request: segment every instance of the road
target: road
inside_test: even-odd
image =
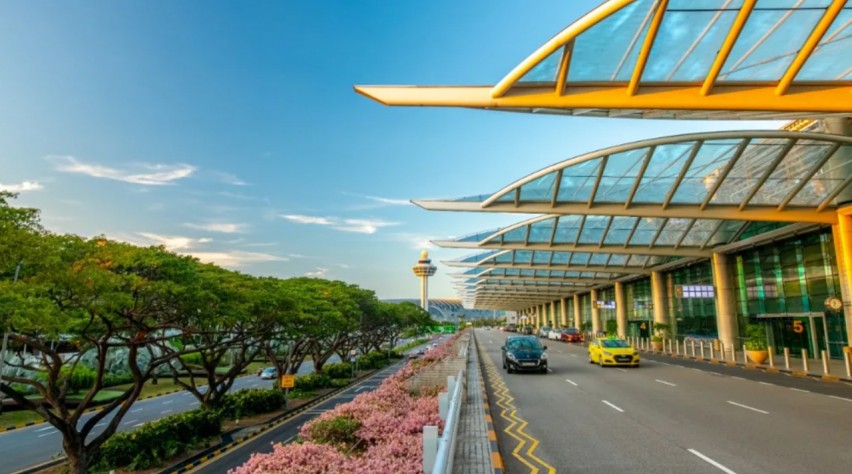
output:
[[[548,348],[550,374],[508,374],[501,369],[500,348],[507,334],[494,330],[477,330],[477,339],[486,357],[487,386],[500,447],[509,473],[530,472],[533,466],[541,472],[672,473],[828,473],[847,472],[852,462],[852,387],[844,383],[835,383],[657,356],[644,357],[639,369],[603,368],[589,364],[585,346],[541,340]],[[519,443],[506,429],[516,436],[519,425],[529,437],[517,456],[512,454]],[[498,405],[509,403],[516,409],[516,415],[529,424],[510,423],[511,410],[505,411]]]
[[[61,436],[53,426],[44,423],[31,427],[0,433],[0,459],[4,460],[0,466],[0,473],[10,473],[48,461],[57,455],[64,455],[61,444]],[[137,401],[123,419],[118,431],[131,430],[149,421],[155,421],[165,416],[190,410],[198,407],[199,402],[187,391],[144,400]],[[274,381],[262,380],[257,376],[251,374],[240,378],[235,381],[232,391],[247,388],[269,387]],[[298,374],[307,374],[313,372],[313,363],[307,360],[299,369]],[[96,436],[112,417],[106,417],[90,436]],[[94,413],[83,415],[80,424],[85,423]]]

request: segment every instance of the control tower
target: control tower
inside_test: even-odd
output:
[[[423,250],[417,264],[412,267],[413,273],[421,279],[421,306],[427,313],[429,309],[428,302],[428,278],[434,275],[437,269],[437,267],[431,264],[431,260],[429,259],[428,252]]]

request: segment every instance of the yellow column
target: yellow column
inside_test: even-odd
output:
[[[727,268],[727,255],[720,253],[713,253],[712,258],[712,272],[715,295],[715,301],[717,325],[717,329],[720,341],[727,347],[731,347],[732,345],[739,346],[738,335],[738,328],[735,301],[735,292],[730,275]]]
[[[559,327],[559,324],[558,319],[556,313],[556,304],[555,300],[551,302],[551,315],[552,323],[551,327],[555,328]]]
[[[565,328],[569,326],[566,303],[566,298],[560,298],[560,316],[561,327]]]
[[[651,279],[653,307],[653,315],[654,323],[659,323],[668,324],[669,322],[666,316],[666,298],[663,274],[659,271],[652,271],[651,275]]]
[[[601,330],[600,311],[596,304],[598,297],[598,289],[591,289],[591,313],[592,331],[596,334]]]
[[[847,207],[838,211],[838,224],[832,227],[835,244],[835,250],[838,268],[838,273],[840,278],[841,298],[843,301],[843,309],[846,326],[847,340],[852,347],[852,340],[850,340],[852,333],[852,207]]]
[[[615,292],[617,329],[618,337],[625,338],[627,334],[627,309],[625,303],[624,284],[621,282],[615,282]]]
[[[576,293],[573,297],[574,317],[574,326],[579,330],[581,327],[582,322],[581,313],[580,295]]]

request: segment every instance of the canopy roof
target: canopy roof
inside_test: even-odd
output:
[[[562,31],[536,50],[494,86],[355,86],[356,91],[386,105],[453,106],[536,113],[639,118],[719,119],[777,119],[852,115],[849,104],[852,87],[852,7],[842,0],[609,0]]]
[[[618,219],[619,229],[630,223],[657,229],[661,226],[687,226],[686,218],[701,230],[712,224],[707,219],[746,221],[836,223],[835,207],[852,199],[848,188],[852,178],[852,137],[820,133],[764,130],[758,131],[710,132],[646,140],[601,150],[564,161],[527,176],[493,194],[441,201],[414,201],[421,207],[432,210],[474,211],[572,215],[605,216],[659,218],[663,221]],[[559,220],[567,240],[572,220],[564,224]],[[599,216],[594,221],[605,228]],[[667,236],[666,244],[677,243]],[[585,242],[594,242],[594,233]]]

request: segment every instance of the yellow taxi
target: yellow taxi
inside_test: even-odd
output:
[[[640,362],[640,356],[633,347],[626,340],[615,338],[597,338],[588,345],[589,363],[598,363],[601,367],[606,366],[616,366],[620,365],[638,367]]]

